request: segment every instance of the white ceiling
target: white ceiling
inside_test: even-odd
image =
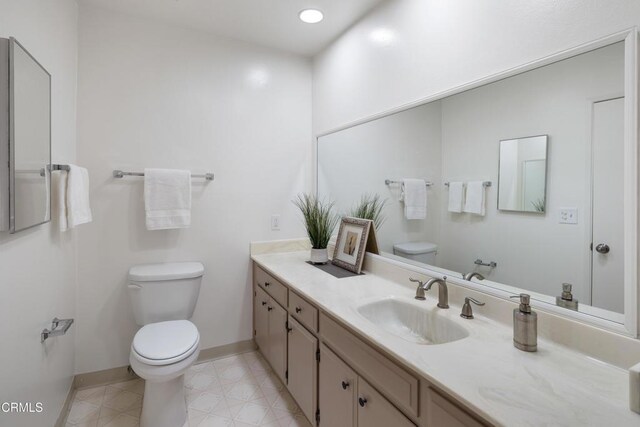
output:
[[[79,0],[83,3],[96,5],[106,9],[149,18],[276,48],[298,54],[312,56],[320,51],[352,24],[364,15],[376,5],[387,0]],[[324,20],[317,24],[305,24],[298,19],[298,13],[304,8],[317,8],[325,14]]]

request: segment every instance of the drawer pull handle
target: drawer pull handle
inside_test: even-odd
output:
[[[366,403],[367,403],[367,399],[362,397],[359,397],[358,402],[361,407],[365,407]]]
[[[264,285],[265,287],[269,287],[270,285],[270,283],[269,282],[265,282]]]
[[[269,307],[271,306],[267,307],[268,311],[272,311],[273,309],[273,307]]]
[[[343,381],[342,380],[341,385],[344,391],[345,390],[350,386],[350,383],[348,382]]]
[[[296,313],[300,313],[302,310],[302,308],[298,307],[295,308]]]

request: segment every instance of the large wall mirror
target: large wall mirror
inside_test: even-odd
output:
[[[0,170],[2,187],[0,198],[0,230],[8,230],[13,233],[50,221],[51,161],[51,76],[21,44],[12,39],[0,39],[0,60],[3,70],[0,74],[0,84],[4,87],[0,91],[0,97],[8,109],[1,113],[0,124],[2,159],[8,159],[2,163],[6,169]]]
[[[341,214],[348,214],[363,195],[377,196],[386,201],[383,211],[385,222],[377,229],[379,247],[387,257],[463,280],[465,273],[481,273],[468,282],[470,286],[503,296],[521,291],[531,293],[535,301],[554,311],[563,312],[634,335],[637,327],[636,232],[636,149],[635,118],[629,111],[635,111],[635,32],[627,32],[530,65],[519,72],[406,109],[319,136],[317,142],[317,189],[319,197],[334,200]],[[426,216],[421,219],[406,219],[404,205],[404,179],[424,179],[427,196]],[[567,303],[569,284],[573,300]]]

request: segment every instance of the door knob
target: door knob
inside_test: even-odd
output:
[[[596,246],[596,250],[597,252],[602,254],[606,254],[610,252],[610,247],[606,244],[601,243]]]

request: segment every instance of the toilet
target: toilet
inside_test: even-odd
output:
[[[128,289],[136,323],[141,326],[133,340],[130,353],[130,363],[134,372],[146,381],[140,421],[141,427],[174,427],[183,425],[187,416],[187,409],[184,390],[184,374],[197,360],[200,348],[200,337],[197,327],[188,320],[192,317],[198,297],[205,266],[198,262],[149,264],[134,266],[129,271]]]
[[[393,246],[394,255],[396,255],[422,263],[436,266],[436,258],[438,246],[436,244],[429,242],[420,242],[410,242],[398,243]]]

